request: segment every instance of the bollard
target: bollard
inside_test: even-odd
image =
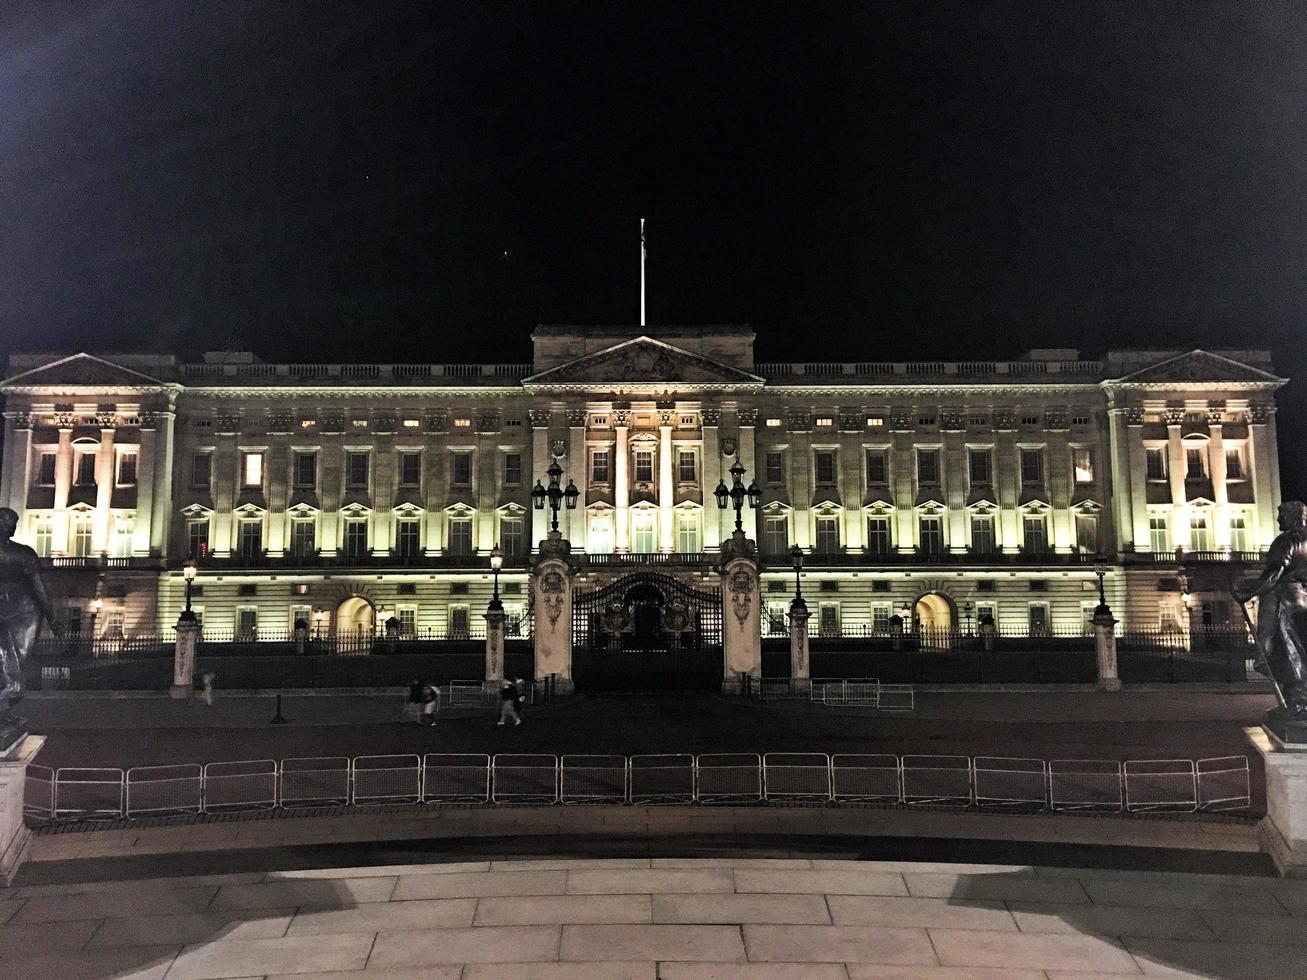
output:
[[[282,715],[282,694],[276,694],[276,709],[275,714],[270,723],[273,724],[284,724],[288,723],[286,718]]]

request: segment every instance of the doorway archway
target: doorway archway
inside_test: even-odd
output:
[[[375,610],[369,601],[360,596],[352,596],[341,601],[336,610],[335,627],[337,644],[370,644],[375,634]]]
[[[914,607],[913,613],[915,624],[924,632],[932,631],[941,632],[955,628],[955,619],[952,603],[940,593],[930,592],[919,597]]]

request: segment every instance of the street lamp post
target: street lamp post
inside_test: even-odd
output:
[[[547,489],[539,479],[530,493],[536,510],[543,510],[547,501],[552,514],[550,532],[555,533],[559,531],[559,522],[558,517],[560,506],[564,506],[568,510],[575,510],[580,492],[570,479],[565,489],[559,485],[564,471],[555,459],[546,471],[549,482]]]
[[[743,526],[742,513],[746,499],[750,508],[756,509],[759,504],[761,493],[755,482],[751,482],[746,488],[742,479],[746,471],[738,458],[729,471],[733,479],[732,487],[728,488],[722,480],[714,491],[714,495],[721,510],[727,509],[728,503],[733,506],[735,513],[735,533],[743,534]]]
[[[500,597],[499,584],[499,575],[503,565],[503,552],[497,543],[490,552],[489,560],[493,575],[493,594],[488,606],[488,611],[503,612],[503,605]]]
[[[1097,577],[1098,581],[1099,604],[1095,611],[1095,616],[1102,614],[1110,614],[1110,610],[1107,604],[1105,596],[1105,587],[1104,582],[1108,569],[1107,565],[1100,563],[1095,565],[1094,572]]]
[[[806,604],[802,596],[801,589],[800,573],[803,566],[803,553],[800,547],[796,544],[791,549],[790,554],[792,567],[795,574],[796,586],[794,602],[794,606],[800,606],[806,608]]]
[[[972,636],[972,616],[974,608],[974,602],[967,601],[962,604],[962,608],[965,618],[966,631],[968,636]]]
[[[97,594],[90,605],[91,611],[90,634],[93,651],[98,636],[97,631],[97,622],[99,614],[103,607],[103,599]]]
[[[183,566],[183,576],[185,584],[185,607],[179,618],[183,622],[193,623],[198,619],[192,609],[192,596],[193,584],[198,574],[198,565],[193,561],[187,561]]]

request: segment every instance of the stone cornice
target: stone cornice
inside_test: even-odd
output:
[[[778,385],[768,384],[764,390],[766,394],[774,393],[783,397],[815,397],[883,395],[889,397],[910,396],[934,396],[983,393],[987,394],[1056,395],[1061,396],[1070,393],[1099,393],[1099,383],[1073,382],[1056,384],[1044,383],[1037,384],[976,382],[968,384],[938,384],[920,383],[896,385],[875,384],[857,385]]]
[[[250,399],[262,397],[271,399],[344,398],[390,399],[395,398],[430,398],[434,396],[459,396],[497,398],[528,395],[520,386],[407,387],[365,387],[361,386],[339,387],[282,387],[188,386],[183,390],[187,395],[202,396],[223,399]]]

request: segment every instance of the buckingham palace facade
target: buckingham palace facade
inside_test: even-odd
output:
[[[797,544],[815,632],[882,631],[896,614],[921,627],[960,629],[989,616],[1000,629],[1082,629],[1097,601],[1100,570],[1111,605],[1128,629],[1232,622],[1229,590],[1273,540],[1279,493],[1274,396],[1282,383],[1264,350],[1120,351],[1093,361],[1070,349],[1033,350],[1013,361],[758,363],[750,327],[539,327],[533,334],[534,361],[514,364],[272,364],[243,353],[208,354],[197,364],[157,355],[14,355],[6,372],[0,504],[21,512],[19,534],[47,561],[49,584],[72,629],[106,634],[161,633],[176,622],[183,600],[182,564],[190,557],[200,565],[193,604],[207,631],[286,633],[298,619],[319,633],[370,632],[393,617],[409,633],[453,636],[476,628],[491,592],[488,554],[497,545],[505,557],[500,584],[510,620],[530,612],[529,568],[551,513],[532,508],[532,489],[556,460],[577,504],[558,515],[580,577],[594,584],[643,564],[694,583],[710,582],[736,514],[718,508],[713,492],[737,459],[760,494],[740,515],[763,560],[764,631],[783,615],[795,582],[788,553]]]

